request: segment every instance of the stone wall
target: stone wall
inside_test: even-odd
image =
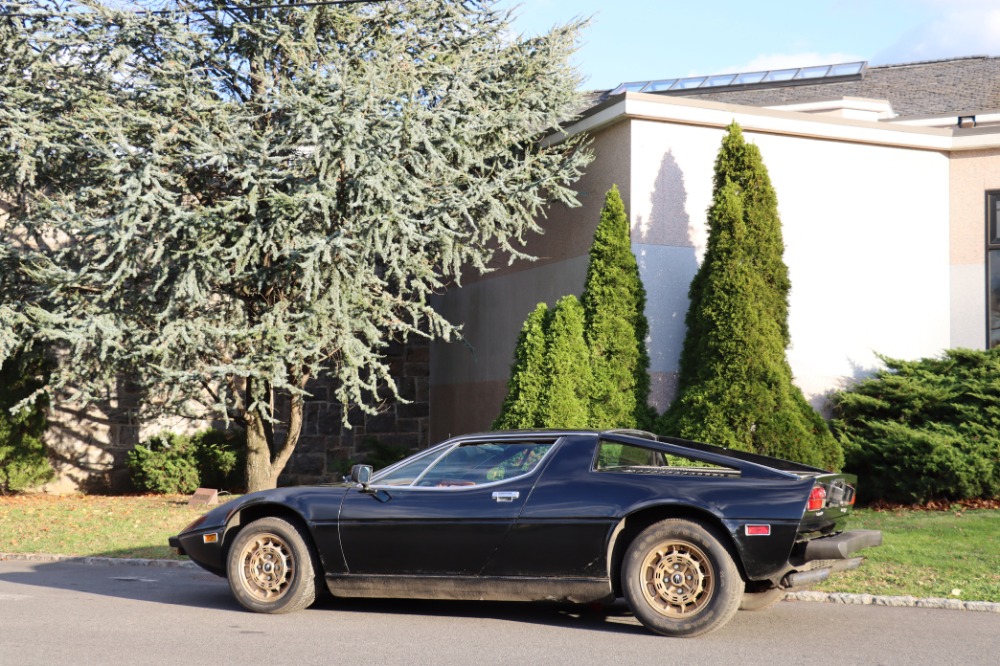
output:
[[[373,447],[378,444],[396,449],[414,451],[429,446],[429,374],[430,346],[424,339],[411,339],[407,344],[393,343],[386,353],[392,375],[396,381],[400,397],[408,402],[386,399],[375,414],[366,414],[357,408],[348,413],[349,428],[342,423],[342,406],[333,399],[333,386],[329,383],[317,383],[309,388],[314,397],[306,403],[302,433],[294,455],[279,480],[279,485],[295,485],[339,480],[349,463],[371,462]]]
[[[405,344],[393,344],[386,352],[400,395],[406,402],[387,399],[371,416],[355,408],[348,415],[349,429],[342,421],[342,406],[335,400],[332,383],[320,381],[309,387],[313,397],[306,402],[302,434],[293,456],[279,480],[279,486],[337,481],[352,463],[372,461],[374,447],[379,444],[401,451],[414,451],[429,446],[429,344],[422,338]],[[178,418],[139,423],[136,417],[138,397],[125,386],[118,386],[118,396],[100,405],[81,408],[68,403],[57,403],[52,407],[46,440],[57,474],[56,480],[39,489],[50,493],[92,492],[128,492],[133,490],[128,472],[126,455],[139,442],[163,430],[189,433],[212,424]]]

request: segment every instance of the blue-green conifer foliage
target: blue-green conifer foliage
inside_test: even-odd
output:
[[[576,205],[573,185],[590,159],[583,136],[540,142],[580,109],[579,77],[569,64],[581,23],[575,22],[534,38],[514,37],[506,14],[489,1],[417,0],[311,6],[196,0],[156,3],[176,13],[133,13],[101,0],[26,0],[0,5],[0,198],[0,262],[19,277],[0,299],[0,361],[33,339],[60,348],[63,360],[52,377],[52,390],[71,390],[80,401],[99,399],[124,375],[145,394],[144,414],[161,411],[227,418],[246,430],[248,489],[274,486],[302,431],[303,405],[311,379],[332,376],[338,401],[372,411],[394,387],[383,351],[388,343],[414,335],[454,339],[461,322],[448,322],[430,307],[427,297],[500,256],[524,257],[523,240],[550,201]]]

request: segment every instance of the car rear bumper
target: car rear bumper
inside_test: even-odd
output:
[[[786,589],[803,588],[812,586],[824,581],[833,573],[852,570],[860,566],[864,558],[852,556],[862,549],[882,545],[882,535],[880,531],[870,530],[852,530],[829,536],[798,543],[790,563],[792,570],[786,573],[781,580],[780,586]]]
[[[801,555],[802,561],[823,560],[834,560],[847,559],[856,552],[865,548],[878,546],[882,544],[882,532],[874,530],[851,530],[833,536],[816,538],[805,543]]]

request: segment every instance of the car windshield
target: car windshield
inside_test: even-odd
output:
[[[427,451],[388,469],[387,471],[378,473],[371,482],[376,485],[393,486],[405,486],[410,485],[432,464],[445,452],[439,446],[438,448]]]
[[[553,441],[507,442],[480,442],[462,443],[444,452],[432,451],[425,455],[404,463],[377,477],[373,482],[378,485],[395,486],[414,485],[418,487],[442,487],[471,486],[505,480],[531,473],[553,445]]]

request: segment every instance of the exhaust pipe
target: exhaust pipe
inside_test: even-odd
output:
[[[781,587],[786,588],[810,587],[828,579],[832,570],[829,568],[822,568],[809,571],[793,573],[787,575],[782,579]]]

